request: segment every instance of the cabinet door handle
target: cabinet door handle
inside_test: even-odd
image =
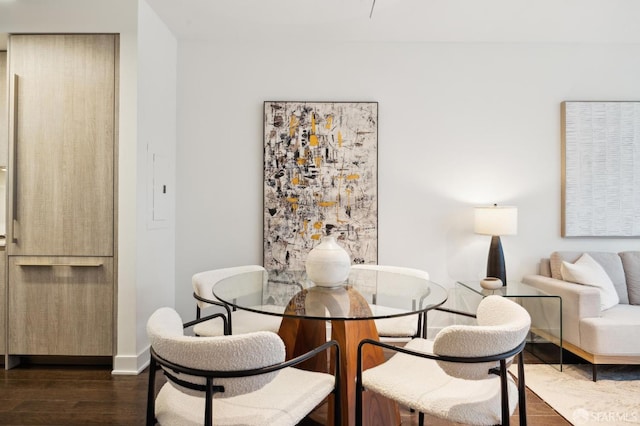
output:
[[[24,261],[15,263],[17,266],[26,267],[54,267],[58,266],[75,267],[100,267],[104,265],[103,262],[98,261],[90,262],[53,262]]]
[[[14,74],[13,79],[12,103],[13,111],[13,137],[12,139],[13,157],[11,177],[12,183],[12,227],[11,234],[13,243],[18,243],[18,238],[16,235],[16,224],[18,220],[18,187],[17,182],[18,160],[17,162],[18,152],[17,150],[18,146],[17,142],[18,140],[18,98],[19,78],[17,74]]]

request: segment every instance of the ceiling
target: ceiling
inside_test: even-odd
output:
[[[321,0],[146,0],[179,39],[203,39],[225,41],[262,41],[268,44],[289,41],[362,41],[415,42],[426,41],[461,42],[640,42],[640,1],[636,0]]]
[[[224,42],[260,42],[280,48],[291,42],[490,42],[640,43],[640,0],[149,0],[145,0],[179,40],[203,39]],[[0,49],[6,47],[6,32],[66,32],[135,31],[137,20],[129,0],[0,0]]]

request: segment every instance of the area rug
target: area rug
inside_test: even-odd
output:
[[[596,383],[591,380],[592,365],[579,364],[575,365],[564,365],[561,373],[556,366],[541,364],[525,364],[525,381],[528,388],[553,408],[567,420],[576,426],[591,425],[640,425],[640,366],[602,366],[598,368],[598,379]]]

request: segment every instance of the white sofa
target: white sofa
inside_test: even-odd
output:
[[[562,327],[563,347],[593,364],[593,380],[597,380],[597,364],[640,364],[640,251],[630,251],[618,253],[608,252],[586,252],[604,270],[615,290],[613,295],[617,302],[610,303],[606,306],[600,306],[607,298],[606,289],[598,288],[599,283],[582,283],[572,275],[572,269],[582,263],[576,261],[583,256],[584,252],[574,252],[563,251],[552,253],[549,259],[541,259],[539,275],[529,275],[522,278],[524,282],[549,294],[558,295],[562,297]]]

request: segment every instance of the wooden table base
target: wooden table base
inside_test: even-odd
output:
[[[331,338],[339,343],[341,354],[340,358],[341,368],[341,399],[342,425],[355,425],[355,406],[357,363],[357,348],[360,341],[365,338],[378,339],[377,329],[373,320],[331,320]],[[286,344],[287,360],[306,352],[326,342],[327,321],[321,320],[303,319],[284,317],[278,333]],[[363,397],[363,424],[370,426],[400,425],[400,416],[397,403],[374,393],[364,392]],[[381,364],[385,359],[381,348],[369,346],[365,348],[363,364],[365,369]],[[326,357],[319,356],[300,367],[315,371],[333,371],[334,366],[329,364]],[[334,405],[333,396],[329,401],[327,425],[334,425],[332,414]]]

